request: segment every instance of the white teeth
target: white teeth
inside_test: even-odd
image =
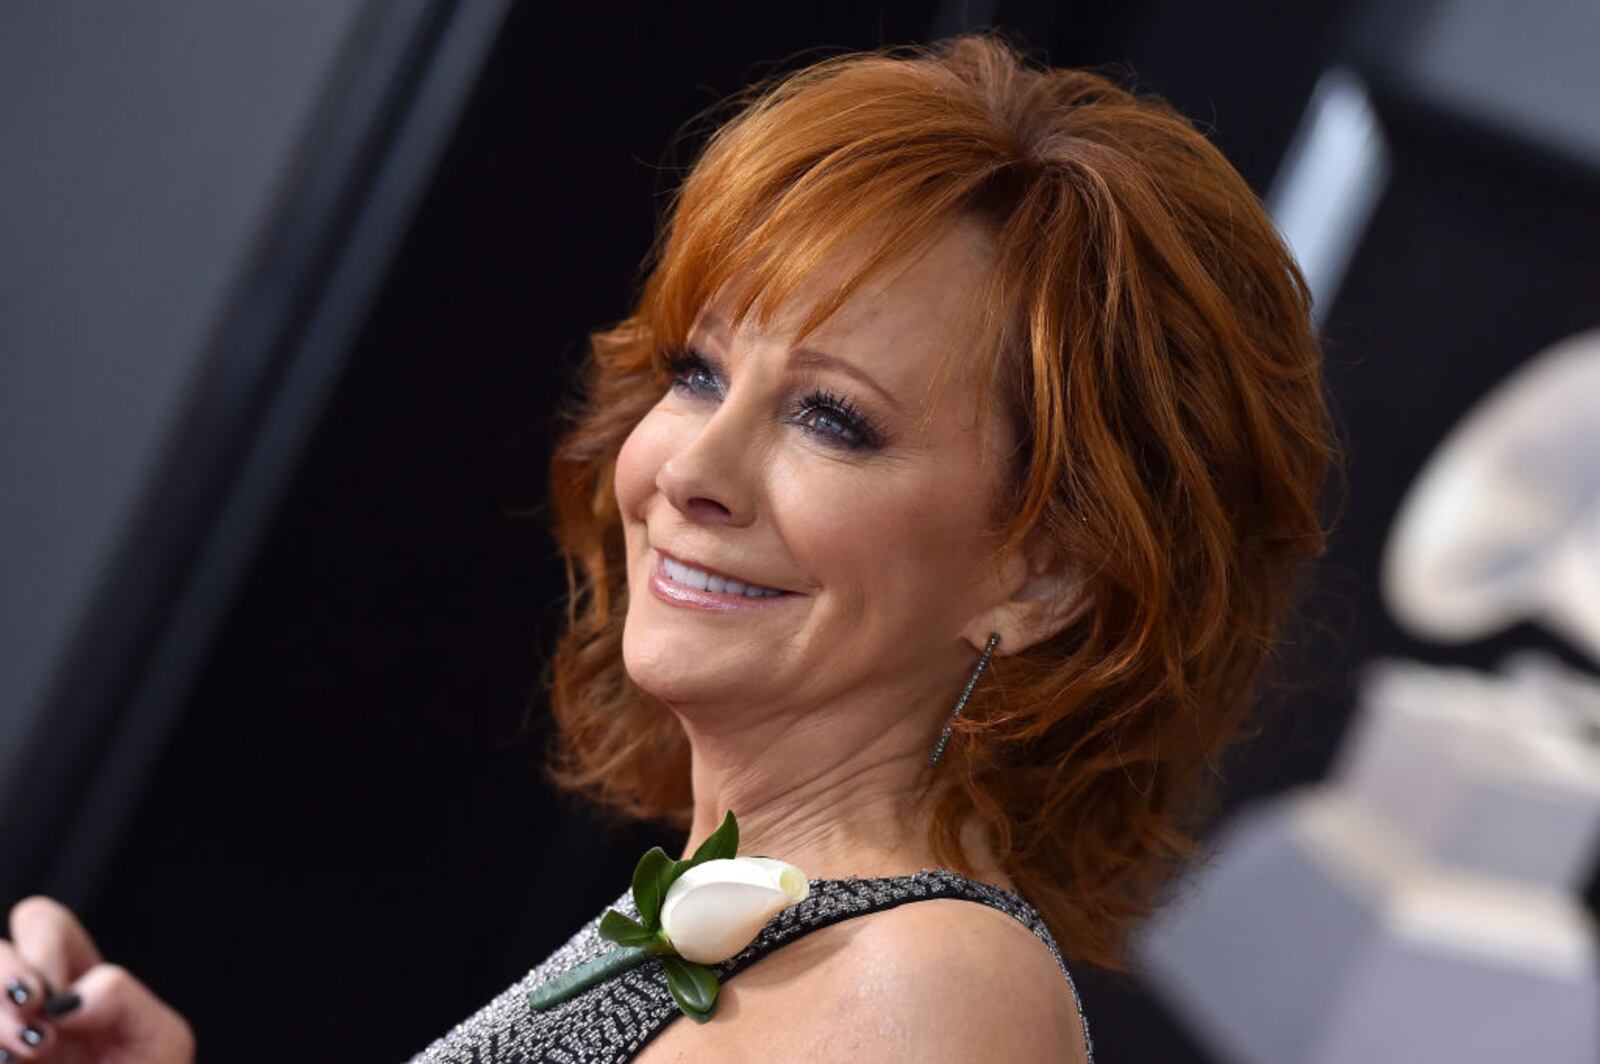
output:
[[[669,578],[677,583],[705,591],[750,597],[770,597],[783,594],[778,590],[745,583],[717,575],[713,575],[663,556],[662,560],[663,568]]]
[[[703,571],[684,566],[670,559],[663,558],[663,567],[669,577],[678,583],[701,590],[706,590],[709,580],[709,575]]]

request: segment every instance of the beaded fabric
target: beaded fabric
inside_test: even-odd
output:
[[[533,1013],[527,999],[528,992],[548,979],[617,947],[597,934],[601,912],[541,964],[414,1057],[410,1064],[617,1064],[631,1060],[650,1039],[681,1014],[669,991],[664,969],[652,958],[544,1012]],[[721,982],[778,947],[809,932],[843,920],[919,900],[957,898],[987,904],[1018,919],[1045,942],[1065,976],[1079,1015],[1090,1063],[1094,1054],[1077,989],[1060,951],[1038,912],[1020,896],[941,867],[899,876],[811,880],[808,897],[776,914],[743,952],[711,967]],[[639,917],[629,890],[610,906],[631,917]]]

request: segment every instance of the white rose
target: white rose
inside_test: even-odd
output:
[[[781,860],[759,857],[738,857],[709,860],[688,869],[670,885],[660,911],[660,925],[680,957],[693,962],[710,965],[727,959],[742,951],[777,912],[805,898],[810,890],[807,878],[799,868]]]

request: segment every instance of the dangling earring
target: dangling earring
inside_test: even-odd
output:
[[[963,689],[929,759],[929,767],[935,766],[940,759],[952,734],[952,727],[956,717],[960,714],[975,688],[981,674],[988,664],[993,651],[1000,639],[1000,633],[994,632],[990,637]]]

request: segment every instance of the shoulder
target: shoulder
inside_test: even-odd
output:
[[[908,904],[814,931],[778,950],[728,980],[719,993],[718,1015],[707,1025],[676,1023],[662,1036],[677,1035],[685,1059],[794,1061],[820,1059],[953,1062],[982,1059],[991,1064],[1046,1060],[1078,1063],[1087,1060],[1078,1013],[1064,976],[1042,941],[1013,917],[987,906],[957,899],[937,899]]]
[[[987,905],[956,899],[938,899],[909,904],[878,914],[879,922],[865,930],[863,947],[844,962],[865,983],[881,965],[895,977],[873,982],[872,1003],[879,1012],[922,1026],[929,1060],[984,1060],[992,1064],[1046,1060],[1078,1063],[1087,1059],[1078,1010],[1066,978],[1045,944],[1016,918]],[[883,1058],[902,1059],[892,1052]]]

